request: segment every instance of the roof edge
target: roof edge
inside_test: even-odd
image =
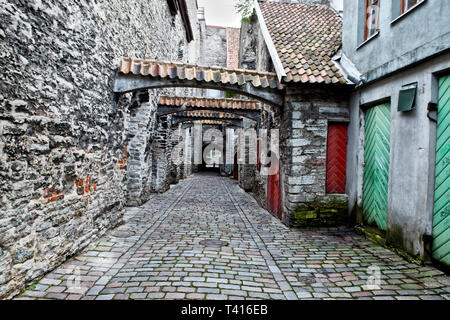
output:
[[[261,28],[262,34],[266,44],[273,63],[277,74],[278,80],[281,83],[282,78],[286,76],[283,65],[272,40],[259,5],[258,0],[254,0],[254,6],[258,19]]]

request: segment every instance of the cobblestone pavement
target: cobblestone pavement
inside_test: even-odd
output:
[[[209,174],[196,174],[174,186],[166,193],[152,195],[151,200],[141,207],[127,209],[124,219],[126,223],[103,237],[25,290],[17,299],[270,299],[389,299],[393,300],[450,299],[450,278],[435,268],[417,266],[406,261],[392,252],[369,241],[347,228],[318,229],[312,230],[289,229],[260,207],[252,197],[239,188],[234,180]],[[369,286],[378,271],[380,276],[379,288]],[[220,247],[214,242],[204,244],[202,240],[222,240],[228,244]]]

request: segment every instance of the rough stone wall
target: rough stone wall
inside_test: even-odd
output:
[[[307,87],[303,85],[299,87],[289,87],[283,109],[264,107],[271,110],[271,120],[267,122],[267,128],[278,128],[280,132],[280,158],[283,205],[283,220],[287,225],[304,226],[321,226],[342,224],[346,221],[348,205],[346,196],[326,195],[325,190],[326,168],[326,142],[328,121],[339,118],[348,118],[348,94],[344,91],[334,90],[329,87]],[[255,69],[259,71],[275,71],[261,31],[257,17],[254,15],[241,26],[240,68]],[[256,171],[253,180],[253,195],[261,205],[265,205],[267,193],[267,180]],[[329,6],[329,1],[306,1],[286,1],[296,3],[316,3]]]
[[[128,159],[127,168],[128,172],[127,191],[127,206],[139,206],[147,200],[150,194],[151,188],[151,160],[149,134],[151,131],[151,123],[150,119],[154,117],[154,113],[156,109],[156,103],[150,102],[148,92],[143,92],[135,95],[132,103],[129,109],[130,115],[130,119],[125,128],[127,133]]]
[[[245,140],[240,138],[240,143],[245,143],[245,150],[243,155],[238,152],[238,158],[240,157],[243,164],[239,164],[239,173],[238,178],[239,184],[241,188],[247,191],[251,191],[254,186],[254,182],[256,171],[256,163],[250,163],[253,156],[250,154],[251,152],[256,154],[256,141],[252,141],[252,139],[248,136]],[[245,118],[243,120],[243,129],[244,131],[248,129],[252,130],[256,130],[256,122]]]
[[[207,26],[203,20],[201,23],[199,64],[203,65],[227,67],[227,36],[226,27]],[[225,98],[225,93],[219,90],[203,89],[198,93],[202,96],[218,98]]]
[[[255,14],[250,17],[248,21],[243,21],[241,26],[240,35],[239,62],[240,68],[267,72],[274,72],[274,68],[264,39],[262,33],[256,14]]]
[[[206,26],[201,38],[201,55],[199,58],[199,63],[203,65],[217,66],[221,66],[225,67],[227,62],[227,35],[226,28],[222,27],[210,26]]]
[[[328,122],[334,119],[349,118],[348,103],[348,94],[345,90],[333,89],[324,86],[298,89],[293,92],[288,93],[283,111],[282,126],[280,133],[280,143],[282,166],[281,176],[283,183],[283,219],[288,225],[303,226],[322,226],[344,224],[348,216],[348,201],[346,195],[327,195],[325,191],[326,169],[326,146]]]
[[[247,23],[243,21],[241,24],[240,35],[239,62],[239,67],[245,69],[256,70],[256,63],[258,36],[258,30],[259,28],[257,20],[256,15],[252,15]]]
[[[248,69],[262,71],[274,71],[270,56],[261,31],[257,17],[253,14],[248,21],[243,21],[241,26],[240,35],[239,62],[239,68]],[[251,192],[253,196],[262,207],[267,208],[267,176],[261,176],[258,170],[254,171],[251,175]],[[260,127],[268,130],[276,128],[280,129],[280,117],[281,111],[261,103],[261,108],[266,111],[262,112],[262,116]],[[248,171],[249,168],[243,169]]]
[[[267,208],[267,192],[268,176],[260,174],[260,170],[257,167],[254,174],[253,186],[251,191],[252,195],[262,208]],[[267,130],[268,134],[267,141],[270,141],[270,131],[274,126],[274,122],[279,124],[279,119],[274,119],[274,112],[269,108],[264,108],[261,114],[261,125],[260,123],[261,130]],[[260,169],[261,169],[264,165],[260,160]],[[260,140],[260,149],[263,142]],[[275,126],[278,127],[276,123]]]
[[[41,0],[37,1],[1,0],[0,5],[0,17],[3,22],[0,31],[0,175],[1,179],[0,214],[0,297],[11,296],[26,283],[54,267],[120,222],[126,197],[126,177],[128,157],[125,128],[131,96],[125,94],[116,105],[111,93],[113,77],[119,58],[123,56],[164,58],[176,60],[181,45],[186,53],[193,44],[186,45],[185,35],[179,14],[173,26],[166,1],[120,0],[78,2],[63,0],[55,1]],[[195,25],[195,13],[191,13],[191,22]]]

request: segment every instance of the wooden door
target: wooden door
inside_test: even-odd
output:
[[[437,123],[437,133],[435,179],[434,211],[433,220],[433,237],[432,252],[433,258],[450,267],[450,114],[450,75],[440,79],[439,84],[438,118]]]
[[[268,176],[267,197],[267,205],[268,211],[280,219],[282,219],[282,200],[281,187],[280,170],[279,165],[277,166],[277,170],[275,174]],[[278,164],[278,158],[277,160],[277,164]]]
[[[388,203],[388,187],[389,175],[390,153],[390,104],[383,104],[368,109],[365,114],[365,135],[364,158],[365,165],[364,169],[363,198],[363,215],[366,222],[370,224],[374,224],[382,230],[386,230],[387,225]]]
[[[326,193],[331,194],[345,194],[346,178],[346,167],[347,145],[347,124],[343,123],[329,123],[328,127],[327,142],[326,183]]]

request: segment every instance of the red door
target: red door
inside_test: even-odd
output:
[[[235,153],[234,157],[233,174],[233,178],[236,180],[238,180],[238,168],[237,153]]]
[[[281,220],[282,219],[281,200],[281,188],[280,169],[278,164],[276,173],[268,176],[267,197],[267,207],[269,212],[270,212]]]
[[[327,144],[326,190],[327,194],[345,194],[346,174],[346,164],[347,142],[347,124],[337,123],[329,123],[328,127]]]

